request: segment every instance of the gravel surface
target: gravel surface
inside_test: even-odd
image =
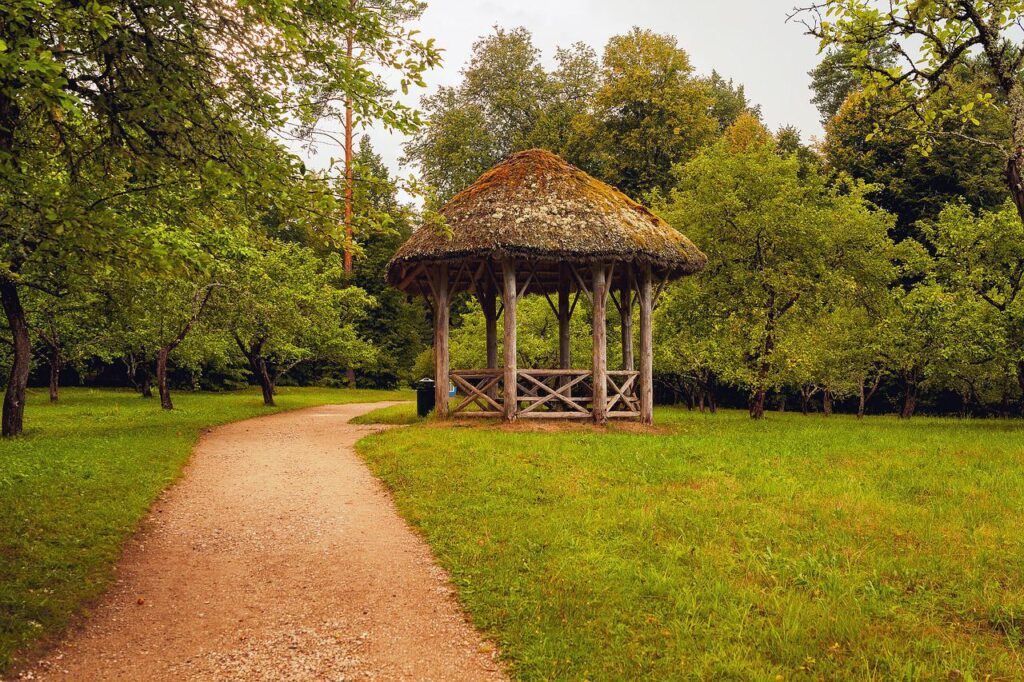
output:
[[[159,499],[117,568],[117,582],[78,629],[22,677],[34,679],[127,680],[238,679],[243,680],[505,680],[495,648],[473,629],[457,602],[446,573],[434,562],[426,543],[401,520],[387,491],[354,453],[356,440],[383,427],[349,425],[350,418],[386,404],[319,407],[258,418],[213,429],[202,437],[181,480]]]

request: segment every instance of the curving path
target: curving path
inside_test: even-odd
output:
[[[274,680],[504,680],[494,649],[466,621],[444,572],[435,564],[425,542],[400,519],[387,492],[352,450],[356,440],[382,427],[350,425],[348,419],[388,403],[320,407],[268,416],[219,427],[203,435],[180,482],[167,491],[154,506],[145,527],[132,542],[118,568],[116,583],[81,626],[25,676],[37,679],[112,680],[253,679]]]

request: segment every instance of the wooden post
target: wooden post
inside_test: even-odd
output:
[[[602,425],[607,423],[607,348],[606,307],[608,290],[607,271],[605,264],[599,263],[593,267],[593,325],[593,350],[592,365],[593,399],[592,411],[593,419],[596,424]]]
[[[646,424],[651,424],[653,420],[653,350],[652,327],[653,291],[652,273],[650,265],[644,265],[642,271],[639,295],[639,302],[640,312],[639,319],[640,353],[639,389],[640,393],[640,422]]]
[[[449,332],[450,294],[447,264],[440,264],[431,275],[434,281],[434,349],[435,371],[435,413],[438,417],[443,419],[448,417],[449,368]]]
[[[504,417],[505,421],[512,421],[516,418],[518,409],[517,392],[517,377],[516,316],[517,298],[516,265],[514,260],[506,257],[502,262],[503,287],[504,357],[504,368],[503,383],[504,395],[503,399]]]
[[[622,268],[622,277],[619,290],[620,294],[621,319],[622,370],[634,370],[633,328],[632,311],[632,267],[625,264]]]
[[[571,275],[568,264],[562,263],[559,267],[558,302],[559,342],[559,369],[571,369],[570,330],[570,303]]]
[[[487,368],[492,369],[498,368],[497,349],[497,316],[496,293],[494,285],[488,284],[481,287],[479,297],[483,314],[485,318],[486,334],[486,350]]]

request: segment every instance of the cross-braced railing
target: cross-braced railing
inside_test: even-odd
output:
[[[466,415],[483,416],[501,416],[503,412],[503,405],[500,399],[500,392],[503,376],[503,369],[472,369],[470,370],[455,370],[450,373],[450,377],[457,390],[457,395],[463,399],[451,410],[452,414],[462,413]],[[470,406],[475,406],[478,410],[470,411]]]
[[[518,418],[592,418],[594,403],[593,374],[590,370],[574,369],[518,369],[516,373],[516,408],[513,415]],[[459,399],[451,411],[452,415],[491,417],[504,415],[503,368],[483,369],[455,370],[450,373],[451,382],[455,385]],[[609,417],[636,418],[639,414],[639,397],[637,393],[638,372],[631,370],[611,370],[606,373],[607,384],[605,410]]]

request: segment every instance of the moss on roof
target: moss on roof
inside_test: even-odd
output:
[[[439,211],[450,228],[450,235],[426,228],[418,229],[399,249],[387,268],[390,282],[400,282],[404,270],[413,263],[451,261],[466,258],[517,256],[537,259],[585,262],[601,260],[648,263],[672,277],[701,271],[707,257],[688,239],[657,216],[616,189],[596,179],[551,152],[535,148],[517,153],[486,172]]]

